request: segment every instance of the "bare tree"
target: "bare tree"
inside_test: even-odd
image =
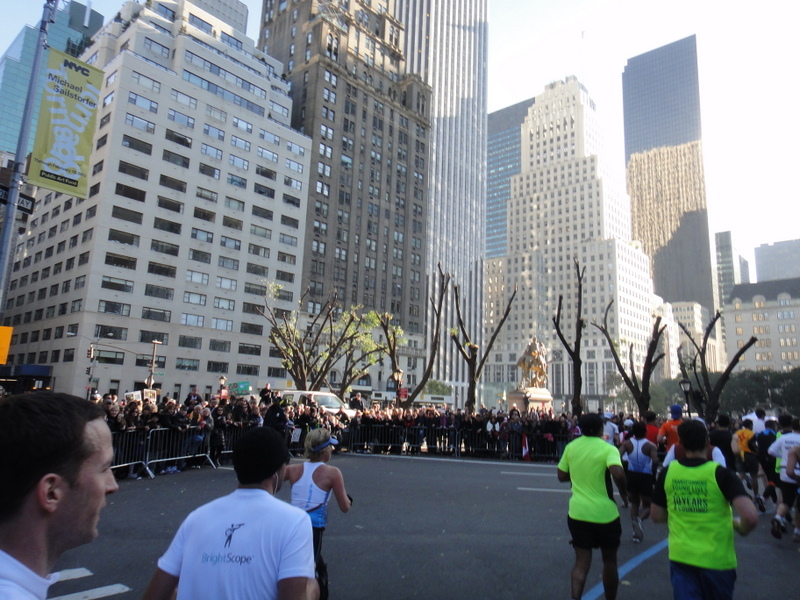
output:
[[[395,317],[390,313],[384,313],[378,316],[378,324],[382,329],[385,339],[384,347],[386,354],[390,360],[392,380],[395,382],[397,392],[402,387],[403,379],[403,371],[400,365],[399,349],[402,345],[404,333],[402,329],[397,325],[393,323]]]
[[[514,287],[514,291],[510,297],[503,315],[493,333],[482,357],[479,356],[479,346],[473,343],[467,330],[461,313],[459,286],[454,284],[455,307],[457,315],[458,327],[451,330],[450,336],[460,354],[467,364],[468,374],[468,381],[467,398],[465,404],[466,413],[473,413],[477,402],[477,387],[484,367],[492,347],[510,312],[512,304],[517,293],[517,286]]]
[[[574,259],[577,282],[577,309],[575,321],[575,338],[573,346],[570,346],[563,333],[561,326],[563,295],[559,295],[557,311],[553,321],[557,335],[573,364],[573,397],[571,402],[572,412],[575,417],[582,415],[581,393],[582,389],[582,370],[581,345],[583,330],[586,326],[582,313],[582,284],[586,268],[581,269],[578,260]]]
[[[661,325],[662,319],[660,315],[655,319],[642,370],[641,381],[637,378],[634,360],[634,346],[631,342],[629,347],[628,358],[630,373],[627,372],[621,360],[615,344],[609,332],[608,323],[608,315],[614,301],[610,300],[604,314],[603,324],[599,325],[595,322],[591,323],[604,335],[611,352],[618,371],[623,381],[630,391],[642,417],[650,405],[650,381],[657,364],[666,355],[662,352],[658,353],[660,339],[667,325]]]
[[[689,364],[696,383],[695,390],[700,397],[695,397],[695,408],[698,414],[709,422],[715,420],[719,411],[721,393],[729,379],[733,370],[738,364],[741,357],[748,349],[756,343],[757,339],[754,335],[738,350],[722,374],[713,385],[710,379],[707,361],[708,340],[717,322],[721,318],[721,314],[718,310],[707,326],[704,333],[701,346],[697,344],[686,325],[679,322],[679,325],[693,345],[695,353]],[[680,365],[683,376],[689,378],[686,366],[681,359]]]
[[[437,266],[439,282],[437,296],[435,300],[432,295],[429,299],[433,313],[433,334],[431,338],[431,344],[425,369],[420,380],[404,401],[398,400],[398,405],[403,408],[410,408],[413,402],[422,392],[426,384],[431,377],[439,349],[441,337],[441,321],[443,304],[451,278],[451,274],[443,272],[440,262]],[[396,339],[393,345],[387,344],[387,354],[391,361],[393,373],[396,373],[399,367],[398,345]],[[385,328],[384,332],[388,340],[394,335]]]

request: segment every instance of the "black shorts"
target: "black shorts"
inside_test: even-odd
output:
[[[568,527],[572,537],[572,545],[577,548],[587,549],[598,548],[616,548],[620,546],[621,533],[621,523],[619,518],[609,523],[597,523],[575,520],[568,516]]]
[[[778,485],[782,493],[782,503],[787,505],[791,508],[793,507],[798,496],[798,483],[796,482],[789,483],[780,479]]]
[[[629,471],[627,475],[627,492],[650,498],[652,495],[654,484],[654,478],[652,473],[642,473]]]
[[[738,455],[736,459],[736,469],[737,473],[742,474],[746,473],[754,477],[758,476],[759,462],[756,455],[748,452],[744,454],[744,459],[742,460]]]

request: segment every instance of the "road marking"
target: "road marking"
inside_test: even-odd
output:
[[[528,476],[533,476],[548,477],[552,478],[554,473],[535,473],[519,472],[515,472],[501,471],[501,475]]]
[[[115,595],[131,591],[131,588],[120,584],[111,585],[84,591],[52,598],[49,600],[92,600],[100,598],[104,598]]]
[[[667,547],[668,541],[664,539],[647,550],[634,557],[619,568],[618,572],[620,580],[635,568],[639,566],[645,561],[663,550]],[[603,587],[601,582],[583,595],[584,600],[597,600],[603,593]]]
[[[571,493],[571,489],[565,489],[543,488],[539,488],[517,487],[518,491],[544,492],[561,493]]]
[[[59,572],[58,573],[59,576],[58,581],[67,581],[89,576],[93,576],[93,573],[87,569],[83,568],[79,568],[75,569],[66,569]]]

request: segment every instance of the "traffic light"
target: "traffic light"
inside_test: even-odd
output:
[[[90,345],[87,351],[87,358],[89,358],[91,360],[95,359],[94,358],[94,353],[95,351],[93,345],[90,344]]]

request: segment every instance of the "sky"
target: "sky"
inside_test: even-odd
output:
[[[796,76],[800,45],[796,29],[800,16],[800,3],[792,0],[495,0],[489,0],[489,112],[494,111],[540,94],[548,83],[576,74],[594,100],[606,134],[606,150],[619,165],[619,177],[624,179],[624,156],[622,136],[622,75],[627,59],[693,34],[697,35],[704,157],[711,236],[718,231],[733,231],[734,244],[752,263],[752,249],[760,244],[800,238],[800,205],[795,173],[800,172],[800,112],[795,105],[800,86]],[[39,24],[43,3],[29,0],[4,6],[5,24],[0,32],[0,52],[5,50],[24,24]],[[122,4],[121,0],[94,0],[91,7],[110,19]],[[244,0],[250,9],[249,35],[256,38],[261,0]]]

